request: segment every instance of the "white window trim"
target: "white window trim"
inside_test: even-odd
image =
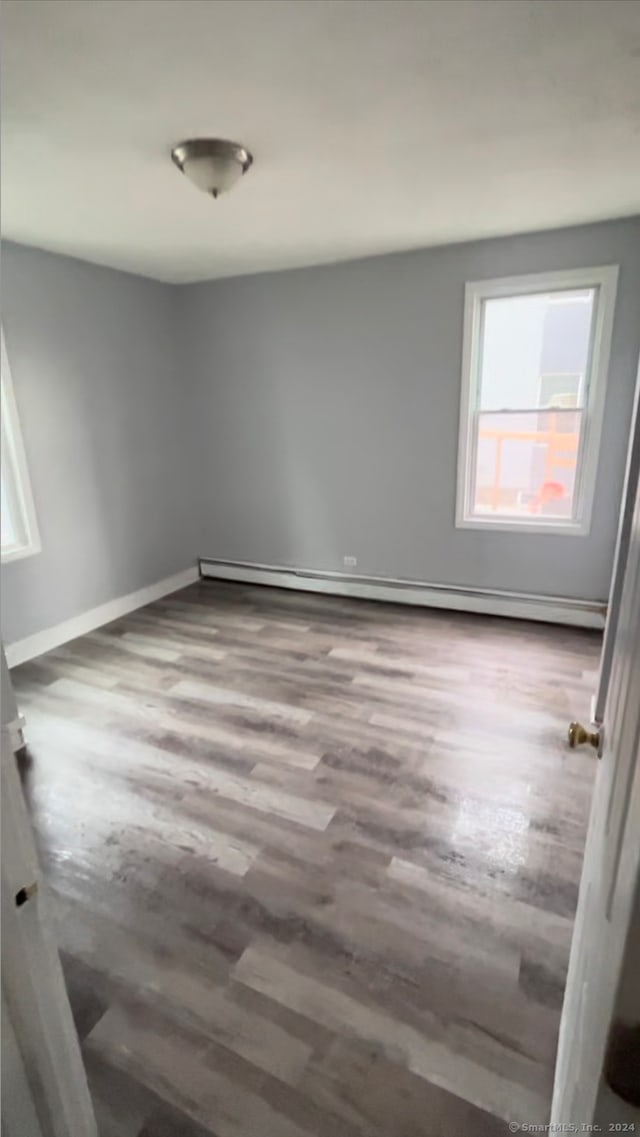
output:
[[[609,265],[556,272],[500,278],[466,283],[465,294],[461,394],[457,469],[456,528],[492,531],[585,536],[590,530],[604,411],[619,266]],[[470,492],[475,450],[472,415],[478,386],[482,302],[487,299],[503,298],[538,292],[596,287],[597,293],[591,346],[589,396],[584,408],[584,434],[577,477],[575,517],[545,520],[520,518],[512,520],[474,517],[470,511]]]
[[[5,344],[3,331],[1,337],[2,399],[2,464],[12,472],[7,486],[14,499],[13,503],[21,521],[24,537],[18,544],[2,551],[1,558],[3,564],[33,555],[41,551],[41,543],[26,456]]]

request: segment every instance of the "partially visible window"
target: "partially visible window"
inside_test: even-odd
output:
[[[27,556],[40,550],[40,542],[30,483],[4,340],[2,334],[1,353],[1,544],[3,562]]]
[[[605,267],[546,275],[467,284],[466,296],[456,525],[460,526],[585,533],[589,530],[600,437],[618,268]]]

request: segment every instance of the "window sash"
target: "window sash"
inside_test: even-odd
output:
[[[566,287],[551,289],[520,289],[508,295],[492,296],[483,296],[480,301],[480,339],[477,357],[477,370],[473,378],[476,405],[479,405],[482,394],[482,374],[487,304],[493,300],[526,298],[541,294],[547,295],[554,294],[559,298],[574,290]],[[589,291],[593,294],[585,370],[582,382],[579,387],[578,396],[583,401],[577,405],[585,407],[588,401],[588,391],[593,361],[594,333],[600,297],[600,286],[594,285]],[[538,378],[538,392],[545,373],[541,372]],[[521,408],[505,406],[505,410],[517,410]],[[556,372],[548,374],[559,374]]]

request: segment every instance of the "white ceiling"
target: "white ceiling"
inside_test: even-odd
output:
[[[628,215],[640,211],[640,4],[632,0],[4,0],[2,26],[2,186],[5,237],[168,281],[183,282]],[[216,202],[197,192],[168,159],[171,145],[194,134],[229,137],[251,148],[256,163],[231,195]]]

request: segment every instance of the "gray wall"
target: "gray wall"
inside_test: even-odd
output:
[[[174,328],[175,288],[27,248],[2,244],[2,319],[42,540],[42,553],[2,566],[2,638],[8,644],[192,565],[198,552],[197,511],[193,505],[193,487],[197,482],[187,430],[186,377],[178,367],[180,345]]]
[[[178,298],[182,339],[190,345],[190,362],[196,387],[205,505],[199,550],[205,556],[341,571],[344,553],[358,556],[358,572],[436,582],[482,586],[589,599],[607,598],[640,338],[640,217],[630,220],[369,259],[331,266],[238,278],[183,288]],[[606,413],[592,530],[588,537],[494,533],[454,529],[454,519],[464,283],[474,279],[612,263],[621,265]]]

